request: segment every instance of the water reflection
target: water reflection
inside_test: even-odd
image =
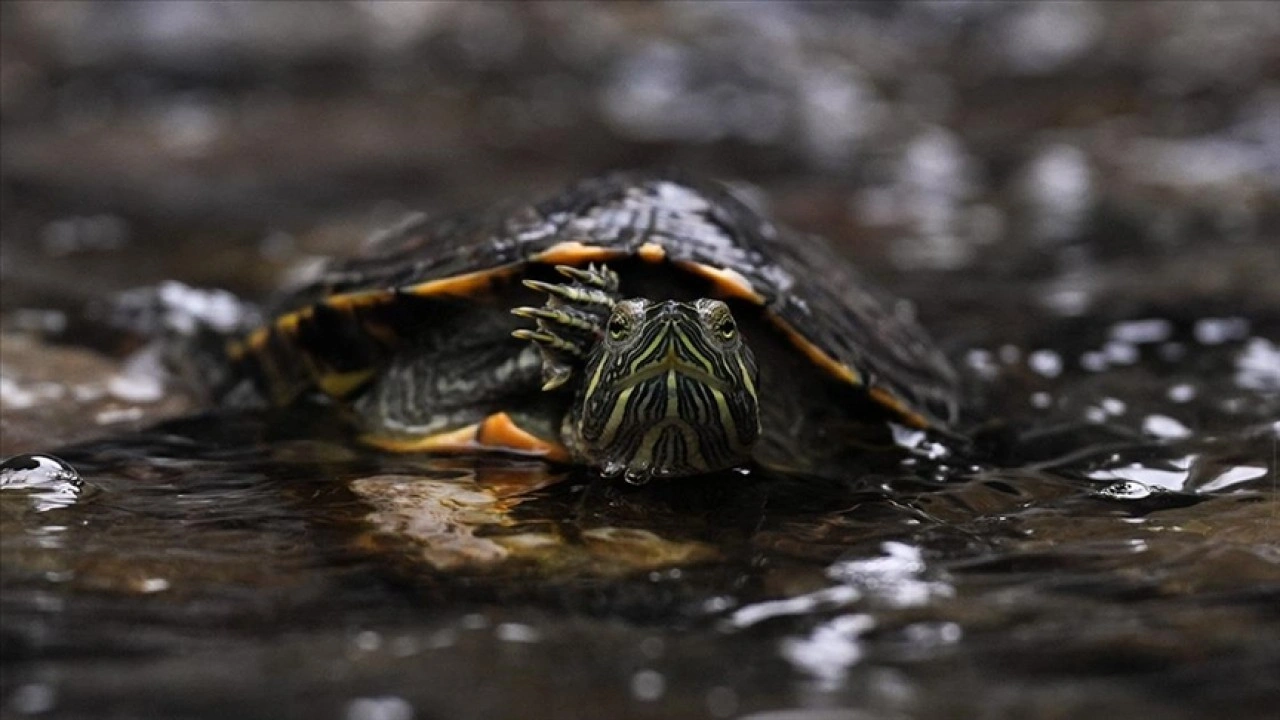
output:
[[[452,476],[435,479],[418,475],[384,475],[355,479],[348,487],[373,509],[366,519],[373,529],[368,542],[385,550],[409,540],[416,548],[419,559],[438,571],[489,571],[501,565],[528,566],[541,576],[586,574],[612,576],[670,567],[682,567],[714,559],[718,553],[704,543],[671,541],[645,529],[582,524],[567,533],[548,517],[522,521],[513,511],[538,490],[563,480],[563,473],[553,474],[543,465],[478,468],[462,463]],[[437,465],[447,469],[448,462]]]

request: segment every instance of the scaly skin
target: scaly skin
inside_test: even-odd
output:
[[[711,472],[747,463],[760,430],[757,368],[751,351],[741,337],[729,307],[717,300],[651,302],[646,299],[617,300],[617,276],[607,268],[591,266],[586,271],[564,266],[556,268],[572,282],[556,285],[528,280],[525,284],[548,295],[545,308],[520,307],[511,311],[518,316],[537,320],[537,330],[515,330],[515,337],[533,342],[543,356],[544,390],[558,389],[577,373],[576,393],[562,426],[561,438],[577,460],[600,468],[605,475],[624,475],[629,482],[642,483],[653,477],[671,477]]]

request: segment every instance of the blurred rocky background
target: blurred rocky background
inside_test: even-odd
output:
[[[586,174],[614,168],[678,165],[737,182],[742,193],[799,228],[824,234],[932,316],[950,315],[943,342],[954,350],[994,340],[982,309],[1025,300],[1028,281],[1039,312],[1085,318],[1194,304],[1197,314],[1280,312],[1280,3],[1218,2],[501,3],[251,2],[5,2],[0,5],[0,119],[3,123],[0,321],[6,331],[63,339],[82,305],[123,289],[174,279],[257,298],[331,254],[349,253],[373,230],[409,208],[442,212],[516,194],[538,196]]]

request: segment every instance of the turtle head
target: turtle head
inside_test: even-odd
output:
[[[758,372],[754,357],[743,339],[730,309],[722,301],[705,299],[687,302],[632,299],[615,302],[603,329],[602,336],[587,353],[575,409],[568,421],[577,426],[568,428],[583,458],[610,474],[625,474],[630,482],[643,482],[652,477],[669,477],[711,472],[747,462],[760,431],[757,394]]]

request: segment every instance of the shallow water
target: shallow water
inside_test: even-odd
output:
[[[725,3],[628,6],[460,4],[429,10],[329,3],[293,35],[297,7],[241,4],[217,16],[194,4],[118,4],[4,4],[1,110],[5,124],[0,301],[0,455],[52,454],[73,468],[0,468],[0,682],[4,717],[593,718],[1265,718],[1280,704],[1280,298],[1277,54],[1280,17],[1269,4],[946,4],[762,5],[749,17]],[[870,456],[829,480],[738,473],[637,487],[512,459],[386,456],[357,447],[324,412],[216,412],[159,377],[160,360],[132,333],[104,329],[108,300],[127,288],[173,280],[259,298],[402,214],[544,193],[603,167],[670,163],[744,181],[738,189],[786,222],[827,236],[862,269],[908,301],[966,378],[971,447],[900,431],[900,453]],[[166,287],[213,314],[226,310],[226,296],[194,296]]]
[[[5,487],[3,532],[5,684],[9,711],[130,716],[395,717],[1131,717],[1264,716],[1275,706],[1280,655],[1280,498],[1276,476],[1280,372],[1269,317],[1257,316],[1222,343],[1206,323],[1102,323],[1063,342],[969,351],[969,373],[1011,425],[987,433],[986,448],[962,451],[904,432],[905,457],[872,459],[839,482],[737,474],[637,488],[511,461],[391,457],[361,451],[314,415],[200,414],[53,450],[84,478],[78,488],[52,477],[54,496]],[[1085,346],[1128,341],[1139,359],[1088,371]],[[1175,361],[1158,357],[1173,342],[1184,348]],[[1052,338],[1054,318],[1036,334]]]

